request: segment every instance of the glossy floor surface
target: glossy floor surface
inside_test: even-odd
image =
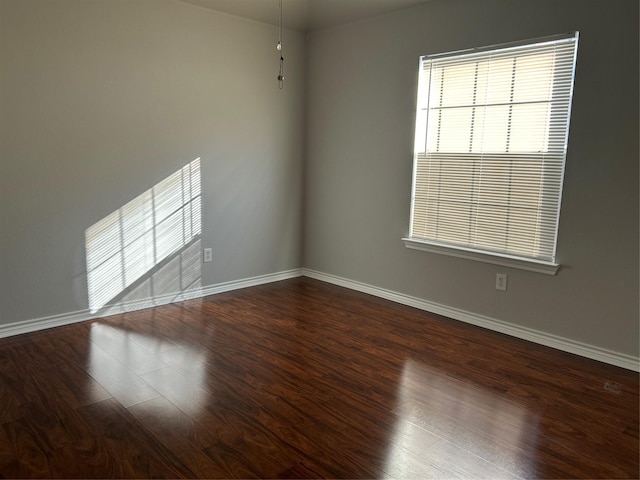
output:
[[[0,477],[13,478],[407,478],[638,478],[638,374],[546,348],[307,278],[298,278],[185,302],[0,340]]]

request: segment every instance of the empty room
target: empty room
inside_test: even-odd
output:
[[[639,4],[631,0],[0,0],[0,478],[520,478],[639,478],[640,263],[639,128]]]

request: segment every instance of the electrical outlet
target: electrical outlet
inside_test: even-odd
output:
[[[505,291],[507,290],[507,274],[496,273],[496,290]]]
[[[203,251],[203,260],[206,264],[207,263],[212,261],[212,248],[205,248]]]

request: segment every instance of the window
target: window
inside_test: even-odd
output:
[[[555,253],[577,46],[578,33],[515,44],[421,57],[420,64],[416,124],[413,186],[410,237],[404,239],[407,247],[439,252],[554,274],[557,270]]]

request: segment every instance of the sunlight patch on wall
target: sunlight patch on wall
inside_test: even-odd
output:
[[[200,158],[197,158],[128,203],[87,229],[85,233],[89,310],[95,313],[166,259],[189,246],[201,233],[201,175]]]
[[[198,238],[151,270],[104,307],[100,309],[100,313],[106,316],[128,312],[200,297],[202,293],[201,273],[202,253],[201,239]]]

